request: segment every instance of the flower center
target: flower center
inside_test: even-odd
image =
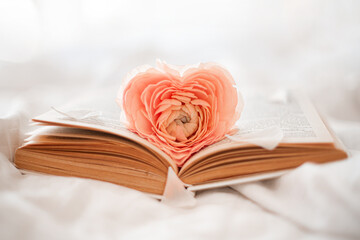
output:
[[[177,125],[182,125],[182,124],[190,122],[191,119],[190,118],[188,115],[180,115],[179,117],[174,120]]]
[[[176,141],[185,141],[195,133],[198,128],[198,117],[197,113],[193,107],[192,107],[181,110],[177,110],[173,111],[169,120],[166,130],[170,135],[176,138]]]

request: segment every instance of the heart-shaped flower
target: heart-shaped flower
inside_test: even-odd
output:
[[[178,166],[182,166],[191,155],[206,146],[223,139],[233,126],[240,116],[243,106],[242,98],[235,88],[235,83],[230,73],[216,63],[201,63],[197,65],[185,66],[173,66],[157,60],[157,69],[150,66],[138,67],[130,73],[124,81],[125,86],[119,93],[117,101],[124,110],[128,123],[128,128],[158,147],[170,156]]]

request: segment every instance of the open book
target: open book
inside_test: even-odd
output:
[[[119,114],[110,114],[93,110],[89,111],[75,106],[53,109],[46,113],[33,119],[40,127],[30,134],[24,145],[16,151],[15,163],[18,168],[33,171],[64,176],[75,176],[106,181],[153,194],[161,195],[165,187],[168,169],[170,166],[181,180],[193,191],[239,183],[246,181],[269,178],[277,176],[308,161],[322,163],[346,158],[347,154],[340,143],[328,128],[308,99],[302,95],[293,94],[280,101],[271,101],[267,98],[258,96],[253,98],[246,99],[244,112],[237,124],[239,130],[234,136],[228,137],[210,146],[205,147],[190,158],[182,168],[178,168],[171,158],[162,151],[137,135],[129,131],[119,119]],[[242,141],[242,137],[274,127],[280,128],[283,137],[275,149],[268,150],[258,146],[255,141]],[[260,133],[259,142],[263,140]]]

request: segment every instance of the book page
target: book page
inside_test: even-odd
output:
[[[102,97],[105,95],[97,95],[90,94],[90,96],[84,95],[71,103],[72,104],[65,105],[61,107],[54,107],[49,111],[37,117],[33,118],[33,121],[46,124],[55,125],[75,127],[92,130],[108,133],[129,139],[151,150],[159,155],[168,162],[175,172],[178,172],[178,168],[171,158],[158,148],[136,134],[128,130],[124,124],[120,119],[121,109],[115,104],[115,99],[110,99],[114,102],[109,102],[108,98]]]
[[[279,127],[283,133],[283,138],[280,143],[332,143],[334,140],[314,107],[306,96],[300,93],[290,92],[282,100],[273,100],[265,96],[251,96],[245,99],[245,104],[243,112],[236,126],[239,130],[235,135],[240,140],[242,135],[264,130],[273,127]],[[250,143],[234,141],[226,138],[201,150],[197,153],[193,155],[183,168],[185,168],[195,160],[214,153],[224,150],[236,148],[249,145]]]
[[[283,175],[288,172],[290,171],[288,170],[279,170],[277,171],[273,171],[265,173],[260,173],[250,174],[238,177],[238,178],[227,180],[222,180],[214,182],[202,184],[200,185],[189,185],[187,189],[194,192],[202,190],[211,189],[221,187],[229,186],[246,183],[265,180],[274,178],[279,177]]]
[[[256,131],[263,130],[267,128],[277,126],[282,130],[284,136],[281,142],[284,143],[309,143],[332,142],[333,140],[327,128],[321,119],[315,108],[306,96],[300,93],[290,92],[283,100],[275,100],[269,99],[263,96],[250,97],[246,103],[243,114],[237,123],[237,127],[239,128],[237,135],[241,136],[243,134],[250,133]]]

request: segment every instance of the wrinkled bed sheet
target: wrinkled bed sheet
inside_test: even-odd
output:
[[[277,179],[200,192],[196,194],[196,206],[191,208],[179,208],[168,206],[142,193],[116,185],[98,181],[66,177],[48,176],[37,174],[23,175],[14,167],[12,160],[15,148],[22,144],[25,132],[29,130],[28,122],[30,117],[47,110],[49,104],[60,104],[59,99],[71,98],[79,88],[60,85],[13,92],[2,90],[1,101],[2,113],[0,121],[0,239],[193,239],[355,239],[360,239],[360,125],[359,121],[341,120],[329,115],[330,124],[349,150],[351,156],[348,160],[322,165],[306,164]]]

